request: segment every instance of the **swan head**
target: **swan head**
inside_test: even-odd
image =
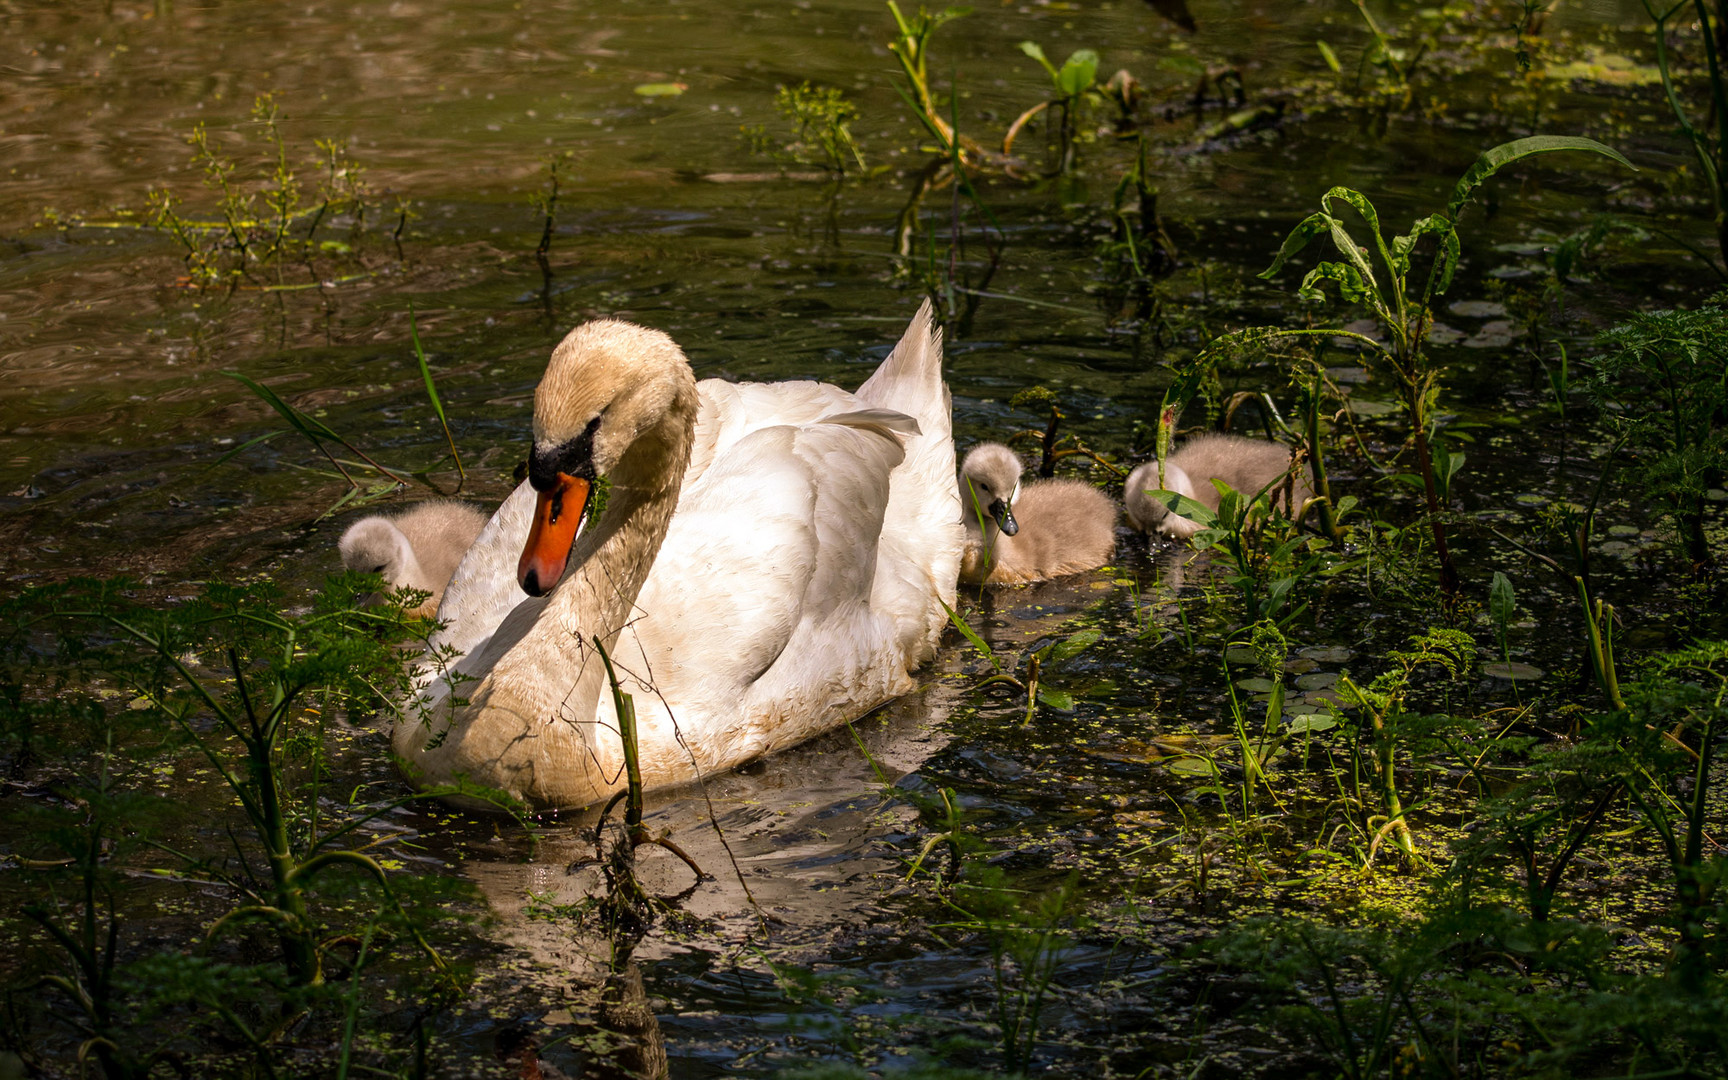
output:
[[[1014,536],[1019,530],[1012,512],[1013,502],[1018,498],[1022,465],[1017,455],[1008,447],[998,443],[982,443],[968,453],[961,468],[961,495],[964,511],[969,516],[980,511],[990,514],[1005,535]]]
[[[680,348],[664,333],[616,320],[599,320],[574,328],[554,350],[543,378],[536,391],[528,479],[538,496],[532,527],[518,566],[518,582],[529,595],[540,596],[550,592],[564,574],[571,551],[587,517],[595,481],[608,476],[634,444],[657,428],[673,410],[681,394],[694,395],[694,377]]]
[[[379,574],[391,585],[406,584],[405,569],[412,556],[411,546],[402,531],[386,517],[373,515],[357,521],[346,530],[338,542],[338,548],[343,565],[353,572]]]

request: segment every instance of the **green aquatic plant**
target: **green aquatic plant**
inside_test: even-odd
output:
[[[1210,480],[1221,496],[1217,511],[1173,490],[1149,489],[1149,495],[1166,503],[1170,512],[1202,526],[1189,540],[1197,550],[1214,550],[1228,558],[1228,582],[1239,591],[1251,619],[1272,619],[1280,626],[1288,625],[1309,607],[1308,590],[1321,579],[1341,573],[1353,561],[1332,550],[1330,540],[1306,534],[1299,527],[1303,507],[1292,504],[1292,476],[1286,474],[1256,492],[1239,492],[1220,479]],[[1353,511],[1357,500],[1347,496],[1338,503],[1333,524]]]
[[[977,159],[988,154],[974,140],[960,136],[950,118],[944,116],[931,88],[929,73],[929,47],[932,36],[943,25],[972,13],[972,7],[949,6],[933,14],[921,6],[910,19],[903,15],[894,0],[888,0],[887,5],[896,23],[896,37],[888,45],[899,63],[906,84],[899,89],[928,133],[938,140],[941,156]]]
[[[207,943],[241,922],[257,921],[275,932],[289,977],[299,984],[320,984],[329,940],[312,909],[312,890],[319,878],[339,868],[358,872],[377,886],[389,906],[399,907],[389,876],[374,856],[342,843],[373,820],[425,795],[408,796],[379,806],[359,806],[329,821],[316,769],[303,790],[290,783],[285,764],[295,741],[332,708],[362,713],[416,701],[397,643],[406,638],[426,643],[434,624],[407,616],[423,594],[398,592],[383,606],[365,604],[381,584],[374,576],[344,575],[333,579],[306,614],[291,613],[271,586],[207,585],[200,595],[172,608],[156,608],[132,599],[124,582],[92,582],[28,595],[20,602],[41,612],[42,625],[86,651],[100,649],[105,673],[134,696],[134,703],[170,724],[232,791],[250,828],[261,871],[247,858],[236,871],[190,855],[184,860],[244,900],[208,928]],[[436,970],[448,970],[412,919],[403,923]]]
[[[1457,227],[1462,213],[1488,179],[1505,167],[1533,155],[1563,151],[1587,151],[1633,167],[1618,151],[1588,138],[1535,135],[1491,148],[1461,177],[1443,209],[1413,222],[1409,231],[1386,240],[1375,207],[1365,195],[1350,188],[1334,187],[1321,198],[1321,209],[1298,224],[1289,234],[1271,265],[1259,276],[1270,279],[1311,242],[1325,236],[1341,261],[1322,261],[1304,275],[1298,294],[1314,301],[1324,297],[1322,286],[1330,282],[1345,301],[1369,308],[1385,339],[1339,330],[1272,330],[1273,336],[1341,336],[1358,344],[1371,368],[1394,382],[1417,459],[1417,477],[1424,494],[1443,591],[1450,602],[1458,596],[1459,580],[1447,539],[1442,493],[1453,472],[1451,456],[1440,461],[1435,452],[1436,410],[1446,366],[1434,357],[1427,344],[1434,306],[1449,288],[1461,253]],[[1367,226],[1368,246],[1357,241],[1342,214],[1350,210]],[[1424,274],[1417,263],[1422,242],[1429,241]]]
[[[953,609],[944,604],[950,622],[992,667],[992,673],[976,685],[978,689],[996,685],[1008,685],[1026,696],[1026,710],[1023,723],[1031,723],[1039,703],[1061,712],[1071,712],[1074,708],[1074,694],[1041,686],[1048,668],[1075,657],[1102,639],[1102,632],[1095,629],[1082,629],[1027,653],[1024,677],[1014,675],[1019,659],[1014,657],[1005,664],[975,630]]]
[[[1687,248],[1700,256],[1721,276],[1728,279],[1728,73],[1723,68],[1728,59],[1721,54],[1728,43],[1722,27],[1728,26],[1728,12],[1718,0],[1713,11],[1707,0],[1641,0],[1653,25],[1657,67],[1670,111],[1693,150],[1710,202],[1718,247],[1715,260],[1686,242]],[[1706,96],[1702,125],[1693,121],[1693,110],[1682,100],[1681,85],[1673,69],[1668,38],[1671,25],[1683,12],[1691,15],[1690,26],[1698,29],[1698,45],[1703,54]]]
[[[169,188],[152,188],[147,195],[149,225],[173,237],[183,250],[190,284],[199,287],[222,286],[237,287],[260,272],[271,272],[275,281],[260,288],[305,288],[325,280],[315,273],[312,285],[287,283],[287,265],[317,255],[345,257],[353,252],[352,240],[364,231],[369,193],[362,169],[351,161],[339,141],[321,138],[315,140],[321,176],[315,203],[306,201],[301,180],[290,160],[280,108],[272,92],[258,94],[249,117],[265,143],[264,159],[254,175],[247,173],[241,162],[222,153],[204,123],[197,124],[186,140],[193,150],[192,164],[218,202],[214,219],[189,218],[181,212],[182,200]],[[330,218],[347,217],[350,240],[317,240],[318,229]]]
[[[1433,724],[1406,710],[1405,701],[1417,671],[1434,664],[1440,666],[1451,680],[1461,680],[1471,667],[1476,647],[1468,635],[1458,630],[1431,628],[1427,633],[1410,637],[1407,648],[1387,652],[1392,665],[1364,686],[1344,674],[1337,683],[1338,701],[1329,707],[1335,719],[1351,723],[1353,801],[1364,810],[1363,823],[1372,838],[1369,859],[1387,837],[1411,862],[1420,862],[1397,779],[1397,758],[1400,752],[1431,736]],[[1364,794],[1363,773],[1369,774],[1374,800]],[[1366,810],[1372,801],[1378,801],[1377,813]]]
[[[994,982],[994,1008],[1005,1070],[1012,1075],[1026,1073],[1037,1045],[1043,1010],[1050,997],[1066,944],[1081,924],[1082,898],[1078,872],[1053,887],[1035,892],[1015,886],[1000,868],[976,861],[969,862],[947,901],[959,918],[941,927],[981,933],[989,944]]]
[[[804,164],[816,165],[842,177],[853,166],[862,171],[865,167],[864,159],[851,133],[850,124],[858,115],[857,108],[839,88],[814,86],[806,81],[795,86],[781,85],[776,89],[775,108],[792,128],[792,140],[785,149],[792,159]]]
[[[1050,78],[1052,97],[1024,111],[1012,124],[1004,137],[1003,152],[1011,155],[1013,142],[1020,131],[1036,116],[1048,109],[1058,109],[1060,116],[1055,136],[1060,156],[1055,173],[1065,175],[1073,170],[1077,156],[1082,112],[1087,104],[1102,100],[1096,85],[1099,57],[1092,49],[1076,49],[1059,68],[1052,64],[1038,44],[1031,41],[1022,41],[1019,46],[1020,50],[1044,69]]]
[[[542,232],[535,250],[536,257],[544,262],[550,250],[556,226],[561,190],[562,174],[574,159],[574,151],[567,150],[545,155],[542,159],[542,164],[545,180],[528,195],[529,204],[543,217]]]
[[[1673,916],[1677,938],[1670,964],[1683,985],[1701,987],[1712,973],[1728,969],[1728,891],[1728,859],[1709,835],[1721,822],[1715,799],[1720,778],[1712,765],[1723,733],[1728,730],[1728,642],[1709,641],[1653,658],[1643,677],[1627,688],[1625,708],[1591,722],[1585,737],[1608,752],[1614,773],[1645,827],[1653,835],[1671,873]]]
[[[1603,411],[1638,457],[1634,478],[1643,503],[1664,514],[1671,523],[1685,557],[1697,568],[1715,561],[1704,527],[1707,496],[1728,469],[1728,387],[1721,376],[1728,363],[1728,293],[1720,293],[1695,311],[1669,310],[1642,313],[1599,336],[1583,390]]]

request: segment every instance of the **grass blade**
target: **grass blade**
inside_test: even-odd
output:
[[[466,475],[451,433],[444,408],[438,395],[425,353],[418,336],[413,304],[410,302],[409,308],[411,337],[419,367],[431,405],[441,425],[450,449],[450,455],[457,467],[461,481],[465,483]]]

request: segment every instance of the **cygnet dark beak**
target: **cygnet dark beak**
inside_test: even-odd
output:
[[[1018,531],[1018,525],[1012,513],[1011,506],[1004,500],[998,499],[989,504],[988,511],[996,521],[1002,533],[1009,536],[1015,536]]]

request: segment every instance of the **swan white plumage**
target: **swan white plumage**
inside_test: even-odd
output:
[[[648,787],[687,782],[810,738],[913,688],[909,672],[932,657],[954,599],[962,546],[949,396],[941,377],[941,339],[925,303],[892,353],[855,394],[820,383],[731,384],[695,379],[680,349],[664,334],[612,320],[578,326],[556,349],[536,394],[530,478],[506,500],[461,562],[438,613],[447,626],[432,642],[458,656],[455,700],[450,673],[428,670],[422,696],[432,719],[399,721],[392,741],[416,784],[465,778],[544,807],[588,806],[625,786],[616,714],[593,638],[603,641],[636,708],[642,774]],[[593,521],[584,521],[585,500],[598,477],[609,484],[609,502]]]

